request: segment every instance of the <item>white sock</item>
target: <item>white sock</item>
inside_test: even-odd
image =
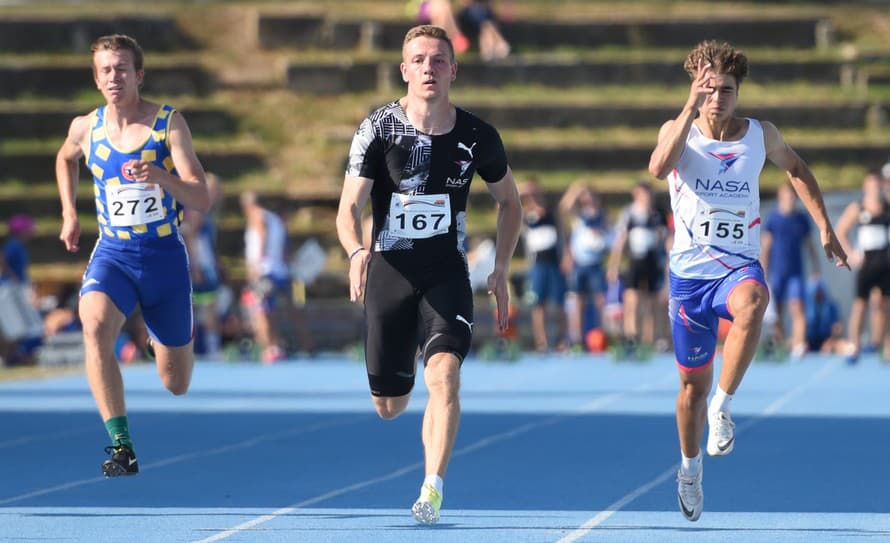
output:
[[[440,494],[443,494],[443,490],[444,482],[440,476],[436,474],[432,474],[426,476],[424,480],[424,484],[429,484],[435,488]]]
[[[730,413],[730,407],[733,396],[727,393],[718,385],[709,405],[709,412],[714,413],[720,411],[727,413]]]
[[[696,456],[692,458],[687,457],[681,453],[682,460],[681,465],[681,469],[684,474],[690,476],[696,476],[702,472],[703,466],[702,458],[703,459],[701,449]]]

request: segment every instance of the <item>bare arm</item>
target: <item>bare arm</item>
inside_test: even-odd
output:
[[[369,199],[374,182],[370,178],[346,176],[341,194],[336,221],[338,239],[349,257],[350,300],[354,302],[360,300],[364,292],[367,266],[372,253],[362,245],[361,214]]]
[[[827,258],[832,261],[837,257],[837,266],[850,269],[847,259],[847,254],[838,239],[831,224],[818,183],[807,165],[803,160],[782,138],[778,130],[772,123],[762,122],[767,158],[777,166],[785,170],[798,196],[809,212],[819,230],[822,244]]]
[[[89,131],[91,117],[88,115],[75,118],[72,122],[65,140],[57,153],[55,167],[56,177],[61,203],[63,223],[59,238],[69,252],[76,252],[79,248],[80,227],[76,207],[77,188],[79,181],[79,161],[84,155],[83,146]]]
[[[849,238],[850,233],[857,220],[860,210],[860,204],[857,202],[853,202],[846,207],[837,224],[837,236],[844,250],[849,254],[853,254],[854,250]]]
[[[764,275],[768,276],[768,272],[770,261],[770,254],[773,241],[773,235],[769,232],[763,232],[761,235],[761,265],[763,269]]]
[[[494,269],[488,278],[488,292],[495,295],[497,307],[497,322],[500,330],[506,330],[508,322],[509,295],[507,285],[509,270],[509,265],[518,241],[522,218],[522,209],[516,185],[510,167],[502,179],[494,183],[487,183],[487,187],[497,202],[497,229],[495,263]]]
[[[209,210],[211,202],[206,183],[204,170],[195,152],[191,134],[187,124],[183,117],[178,114],[173,114],[171,128],[168,141],[174,166],[177,171],[178,176],[172,174],[164,169],[143,160],[137,161],[132,170],[134,178],[140,182],[152,182],[158,184],[174,198],[185,206],[199,211],[203,213]]]
[[[686,103],[676,119],[665,122],[658,133],[658,142],[650,158],[648,169],[651,174],[659,179],[665,179],[670,172],[675,168],[686,146],[686,140],[690,129],[699,109],[706,99],[713,91],[711,81],[713,74],[710,64],[699,63],[698,74],[691,84],[690,93]]]

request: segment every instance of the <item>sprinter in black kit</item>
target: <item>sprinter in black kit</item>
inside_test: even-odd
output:
[[[406,96],[378,109],[362,122],[353,140],[337,218],[338,236],[350,260],[350,300],[364,299],[366,318],[366,362],[372,397],[379,416],[392,420],[406,409],[414,383],[418,348],[424,364],[424,377],[429,393],[422,433],[425,454],[426,476],[412,511],[418,523],[437,523],[442,500],[443,480],[455,441],[460,413],[459,397],[460,367],[470,347],[473,324],[473,302],[466,260],[466,206],[471,180],[478,171],[498,205],[496,263],[488,281],[489,292],[497,299],[497,327],[506,329],[508,300],[507,288],[508,266],[517,242],[521,216],[519,197],[500,137],[493,127],[449,102],[448,91],[458,72],[452,45],[443,28],[425,25],[410,29],[405,38],[401,71],[408,88]],[[359,230],[361,212],[370,198],[373,216],[372,246],[363,247]]]

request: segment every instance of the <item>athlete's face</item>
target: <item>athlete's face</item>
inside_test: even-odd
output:
[[[95,52],[93,58],[94,76],[97,87],[109,104],[115,104],[138,96],[138,90],[144,76],[144,70],[136,70],[131,52],[127,50],[100,50]]]
[[[722,120],[733,117],[736,108],[738,97],[738,87],[734,76],[727,74],[715,74],[711,80],[711,85],[713,89],[713,93],[708,96],[701,108],[702,114],[708,118],[714,120]]]
[[[404,82],[408,83],[408,93],[425,98],[432,98],[443,95],[447,95],[451,82],[456,78],[457,66],[452,57],[448,45],[445,41],[425,36],[420,36],[405,44],[403,51],[403,61],[400,66]]]

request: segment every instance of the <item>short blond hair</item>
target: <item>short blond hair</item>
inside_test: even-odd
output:
[[[697,76],[699,63],[709,63],[714,73],[732,75],[739,87],[742,81],[748,74],[748,59],[743,52],[734,48],[728,43],[719,44],[713,40],[708,40],[700,43],[690,52],[685,61],[684,68],[692,80]]]
[[[403,43],[403,52],[409,42],[419,37],[427,37],[443,41],[447,44],[452,61],[456,58],[452,42],[445,29],[434,25],[420,25],[412,28],[407,32]]]

